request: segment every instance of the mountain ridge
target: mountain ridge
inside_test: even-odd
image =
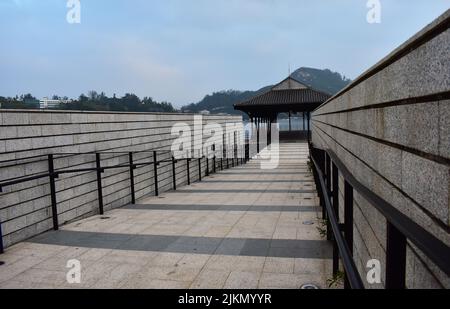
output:
[[[242,112],[234,110],[233,105],[245,101],[269,91],[274,85],[269,85],[254,91],[250,90],[241,91],[239,90],[225,90],[214,92],[205,96],[202,100],[196,103],[192,103],[182,107],[180,111],[184,112],[204,113],[219,114],[225,114],[242,115]],[[316,90],[332,95],[334,95],[349,84],[352,81],[339,73],[326,69],[323,70],[314,68],[302,67],[292,73],[290,76],[302,83]]]

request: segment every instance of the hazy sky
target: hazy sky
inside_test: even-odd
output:
[[[92,89],[120,96],[127,92],[133,92],[141,97],[150,96],[159,101],[166,100],[177,106],[200,100],[205,94],[224,89],[254,90],[279,81],[287,76],[289,62],[293,69],[302,66],[332,69],[353,79],[441,14],[450,7],[450,0],[382,0],[381,24],[367,24],[367,0],[104,0],[81,0],[81,24],[70,24],[66,22],[67,0],[0,0],[0,96],[10,96],[30,92],[36,96],[66,95],[74,98]]]

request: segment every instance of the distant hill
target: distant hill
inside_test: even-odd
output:
[[[309,86],[314,89],[333,95],[335,94],[348,85],[352,81],[339,73],[333,72],[329,69],[321,70],[319,69],[302,67],[291,74],[291,77]]]
[[[240,102],[250,99],[253,97],[268,91],[271,87],[265,87],[256,91],[246,91],[230,90],[215,92],[211,95],[207,95],[199,102],[190,104],[181,108],[182,112],[192,112],[197,113],[207,111],[211,113],[217,114],[221,113],[232,114],[242,114],[238,111],[235,111],[233,105]]]
[[[270,90],[273,85],[270,85],[255,91],[246,91],[230,90],[215,92],[213,94],[205,96],[199,103],[192,103],[181,108],[182,112],[192,112],[196,113],[203,112],[207,112],[215,114],[224,113],[229,114],[242,115],[242,112],[234,110],[233,105],[237,103],[242,102]],[[332,95],[336,93],[349,84],[351,80],[346,78],[340,74],[327,69],[323,70],[311,68],[300,68],[292,73],[291,76],[295,79],[317,90],[328,93]]]

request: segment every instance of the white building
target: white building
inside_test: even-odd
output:
[[[70,100],[50,99],[46,97],[44,97],[44,98],[40,100],[40,109],[52,109],[57,108],[62,104],[70,103],[72,101]]]

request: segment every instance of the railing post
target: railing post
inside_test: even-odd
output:
[[[325,150],[325,177],[326,187],[326,191],[324,194],[325,198],[329,199],[330,198],[331,184],[331,172],[330,165],[331,161],[329,156],[327,152]],[[329,221],[327,218],[327,240],[332,240],[332,229]]]
[[[131,204],[135,204],[136,202],[135,197],[135,193],[134,174],[134,168],[133,157],[133,153],[131,152],[129,152],[129,160],[130,170],[129,168],[130,180],[131,198]]]
[[[98,198],[99,206],[99,211],[100,215],[103,215],[104,213],[103,197],[102,190],[102,176],[101,161],[100,153],[96,153],[96,163],[97,183]]]
[[[57,207],[56,190],[55,181],[56,175],[55,177],[54,165],[53,154],[49,154],[48,156],[49,176],[50,185],[51,203],[52,213],[53,225],[53,229],[58,231],[59,227],[58,218]]]
[[[334,210],[337,221],[339,222],[339,186],[338,184],[339,174],[337,166],[333,163],[332,164],[332,200],[333,210]],[[339,253],[337,244],[335,238],[333,241],[333,275],[337,275],[337,274],[339,270]]]
[[[406,237],[393,225],[389,222],[387,222],[387,232],[386,255],[386,289],[405,289],[406,257]]]
[[[190,184],[190,160],[189,158],[186,160],[187,164],[187,182],[189,186]]]
[[[201,164],[201,158],[198,159],[199,174],[199,181],[203,180],[202,179],[202,175]]]
[[[318,155],[319,162],[321,171],[324,176],[325,174],[325,151],[317,149],[315,149],[312,151],[322,155]],[[325,194],[320,186],[319,185],[320,194],[321,192],[321,197],[320,201],[322,209],[322,218],[323,220],[327,220],[327,215],[326,208],[324,200],[325,196]]]
[[[3,254],[4,252],[3,236],[2,231],[2,224],[0,220],[0,254]],[[1,263],[3,262],[0,262],[0,265],[2,265]]]
[[[153,158],[154,176],[154,180],[155,196],[157,196],[159,195],[158,186],[158,169],[157,152],[155,151],[153,151]]]
[[[344,181],[344,233],[345,239],[351,254],[353,255],[353,187],[346,181]],[[349,289],[350,285],[346,275],[344,283],[344,288]]]
[[[173,186],[173,190],[176,190],[177,189],[176,182],[176,161],[173,155],[172,157],[172,170]]]
[[[223,155],[220,160],[220,165],[222,172],[223,170]]]
[[[325,176],[327,192],[326,193],[328,197],[330,196],[331,188],[331,172],[330,165],[331,161],[329,156],[325,151]]]
[[[215,175],[216,171],[216,155],[214,155],[213,160],[213,172]]]

